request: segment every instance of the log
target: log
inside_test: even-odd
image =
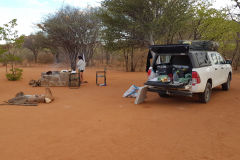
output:
[[[37,103],[29,104],[16,104],[12,103],[14,104],[10,103],[2,103],[4,104],[0,104],[1,105],[12,105],[25,106],[38,106],[38,104]]]
[[[54,98],[50,89],[51,88],[46,88],[45,91],[45,97],[50,99],[52,102],[54,99]]]
[[[29,105],[40,103],[49,103],[53,101],[54,99],[54,98],[50,89],[51,88],[46,88],[45,90],[45,94],[39,95],[24,95],[24,93],[22,92],[17,93],[15,97],[9,100],[8,100],[6,104],[15,105],[20,105],[20,104],[24,105],[31,104]]]

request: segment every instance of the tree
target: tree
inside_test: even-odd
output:
[[[239,29],[236,33],[235,40],[236,45],[232,58],[232,60],[235,65],[235,68],[237,71],[240,60],[240,33]],[[230,16],[232,21],[237,23],[238,25],[238,27],[236,28],[240,29],[240,17],[239,12],[240,8],[240,4],[239,0],[231,0],[235,2],[235,9],[237,9],[238,14],[234,13],[234,11],[232,11],[229,9],[228,8],[229,14]]]
[[[60,63],[60,59],[59,56],[62,49],[62,48],[57,45],[54,40],[50,39],[47,37],[46,36],[44,43],[45,48],[48,48],[55,57],[56,61],[56,63]]]
[[[183,1],[174,0],[168,1],[170,0],[104,0],[102,3],[102,7],[99,16],[101,18],[103,26],[102,29],[103,34],[102,38],[105,45],[114,46],[120,50],[122,50],[126,61],[128,61],[128,50],[130,57],[130,71],[135,71],[135,67],[137,62],[134,63],[134,50],[137,48],[145,47],[149,45],[153,45],[156,42],[164,41],[166,43],[172,43],[174,37],[177,33],[181,31],[181,27],[184,26],[184,22],[187,21],[187,17],[189,17],[189,11],[191,4],[191,0],[181,0]]]
[[[235,71],[236,69],[237,71],[240,60],[240,25],[240,15],[235,12],[237,12],[239,13],[240,8],[240,4],[239,0],[231,0],[235,2],[235,9],[237,10],[232,10],[228,8],[226,9],[230,18],[227,18],[231,20],[229,23],[231,23],[231,29],[229,31],[232,33],[231,36],[232,41],[235,42],[235,45],[230,44],[231,46],[235,46],[235,48],[233,52],[232,57],[233,64],[235,67]]]
[[[15,30],[16,25],[17,27],[17,21],[15,18],[8,23],[3,25],[3,27],[0,27],[0,40],[1,40],[5,41],[5,45],[2,45],[0,49],[0,58],[1,62],[4,62],[6,66],[6,75],[9,81],[10,80],[18,80],[20,79],[22,74],[22,70],[18,68],[15,67],[15,63],[19,61],[21,61],[20,57],[16,56],[15,53],[16,50],[14,49],[22,47],[23,40],[24,36],[18,36],[18,34],[17,30]],[[12,64],[11,65],[10,73],[8,73],[8,67],[7,69],[8,63]]]
[[[43,34],[42,32],[39,32],[35,34],[32,34],[24,38],[24,42],[23,46],[26,48],[27,48],[33,52],[35,63],[37,63],[37,59],[38,55],[40,49],[44,48],[44,44],[46,39]]]
[[[94,51],[94,47],[96,46],[98,38],[99,23],[95,15],[96,10],[92,9],[83,11],[80,11],[78,8],[67,6],[58,11],[56,14],[50,15],[45,19],[43,23],[38,25],[43,31],[47,33],[47,37],[55,43],[59,47],[63,48],[69,59],[71,64],[71,69],[74,70],[76,69],[76,62],[77,56],[84,53],[86,58],[86,62],[89,62],[93,55]]]

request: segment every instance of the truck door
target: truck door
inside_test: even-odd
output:
[[[209,56],[212,64],[211,69],[211,73],[213,74],[212,77],[213,77],[212,82],[213,83],[212,86],[215,87],[221,84],[222,79],[221,78],[221,65],[220,67],[219,62],[216,52],[209,52]]]
[[[228,74],[228,68],[226,64],[225,65],[225,61],[223,57],[218,53],[216,53],[218,58],[219,64],[219,66],[221,74],[219,78],[220,78],[220,83],[222,84],[226,82],[227,82]]]

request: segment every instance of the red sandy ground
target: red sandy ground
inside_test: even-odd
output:
[[[161,98],[156,94],[152,93],[148,93],[148,97],[145,103],[140,105],[134,105],[134,99],[122,98],[122,93],[133,84],[140,86],[146,81],[146,73],[128,73],[116,71],[108,71],[107,75],[108,87],[97,87],[95,84],[95,69],[88,69],[85,74],[85,78],[89,83],[82,86],[78,89],[72,89],[61,87],[55,88],[51,88],[56,100],[50,104],[42,104],[37,107],[13,106],[0,106],[0,160],[240,160],[240,74],[234,74],[232,84],[230,91],[226,92],[218,88],[214,90],[211,101],[207,104],[199,104],[196,99],[179,97],[167,98]],[[12,98],[17,92],[22,91],[28,94],[44,93],[44,88],[35,88],[28,86],[29,79],[39,79],[41,71],[49,71],[52,67],[40,67],[24,68],[24,75],[22,80],[17,82],[10,82],[5,79],[4,73],[4,68],[0,68],[0,101],[6,100]]]

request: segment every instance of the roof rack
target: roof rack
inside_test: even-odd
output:
[[[168,53],[176,54],[185,53],[185,54],[189,52],[190,49],[190,45],[188,44],[171,44],[169,45],[153,45],[149,47],[151,51],[152,51],[157,54],[170,54]]]
[[[189,53],[190,50],[197,51],[217,51],[219,44],[216,42],[203,40],[185,41],[181,40],[183,41],[179,41],[180,44],[176,44],[160,45],[153,45],[149,47],[151,51],[152,51],[157,54],[185,54]]]

